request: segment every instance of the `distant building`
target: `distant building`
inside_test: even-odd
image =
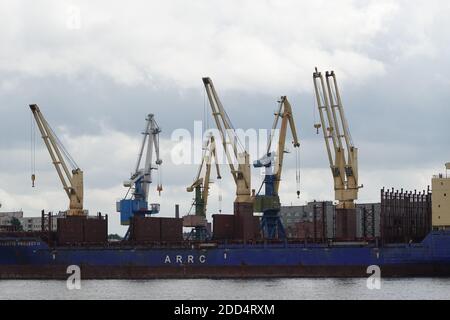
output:
[[[41,231],[42,229],[42,218],[40,217],[24,217],[18,220],[22,223],[22,226],[24,231]],[[56,230],[57,228],[57,216],[53,217],[52,218],[52,230]],[[48,223],[48,219],[46,218],[44,222],[45,229],[47,227]]]
[[[314,223],[314,212],[316,215],[316,223],[322,225],[322,210],[325,210],[325,215],[323,218],[325,226],[325,238],[333,238],[333,223],[328,223],[333,221],[334,206],[331,201],[326,201],[324,202],[309,202],[305,205],[299,206],[282,206],[280,210],[280,214],[287,237],[292,238],[302,237],[299,233],[299,225],[306,223]],[[323,233],[323,226],[321,226],[321,233]]]
[[[31,232],[42,231],[42,217],[24,217],[22,211],[17,211],[15,212],[0,212],[0,230],[5,231],[12,231],[11,227],[13,226],[11,220],[16,217],[20,222],[24,231]],[[57,230],[57,219],[65,216],[65,212],[61,212],[56,215],[52,217],[52,230]],[[48,218],[46,217],[44,221],[44,227],[47,228],[48,226]]]
[[[13,212],[0,212],[0,230],[3,231],[13,231],[12,228],[12,219],[15,218],[19,220],[23,217],[23,212],[21,211],[17,211]]]
[[[280,210],[280,215],[288,237],[292,238],[303,237],[304,233],[300,230],[300,226],[311,225],[313,229],[314,221],[316,222],[316,234],[319,238],[324,234],[326,238],[334,238],[335,232],[335,206],[332,201],[325,201],[323,202],[309,202],[305,205],[297,206],[282,206]],[[356,222],[357,226],[356,235],[361,238],[365,237],[378,237],[380,234],[380,225],[381,203],[356,204]],[[325,214],[321,214],[324,210]]]

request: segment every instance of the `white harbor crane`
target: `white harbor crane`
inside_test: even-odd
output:
[[[152,170],[160,170],[161,162],[159,148],[159,134],[161,131],[155,119],[153,114],[149,114],[146,118],[146,123],[135,169],[129,180],[124,182],[124,186],[129,189],[124,199],[117,203],[117,210],[121,215],[121,225],[129,225],[132,216],[137,215],[142,215],[155,214],[159,212],[159,204],[154,204],[148,205],[149,187],[152,182]],[[147,145],[146,154],[143,167],[140,166],[143,158],[144,150]],[[160,194],[162,190],[162,184],[158,181],[157,190]],[[155,162],[156,168],[153,164],[153,152],[155,152],[156,158]],[[131,190],[131,198],[127,198]]]
[[[86,214],[83,208],[83,172],[76,163],[72,157],[65,148],[52,129],[36,104],[31,104],[30,107],[45,144],[52,160],[52,162],[62,183],[64,189],[69,199],[69,209],[67,213],[68,216],[85,216]],[[35,175],[33,172],[32,177],[33,184],[34,186]],[[70,165],[72,169],[69,170],[66,160]]]

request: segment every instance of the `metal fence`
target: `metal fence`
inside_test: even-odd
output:
[[[431,192],[429,187],[421,192],[414,191],[394,190],[395,189],[387,190],[384,187],[381,191],[381,234],[383,243],[420,242],[431,230]]]

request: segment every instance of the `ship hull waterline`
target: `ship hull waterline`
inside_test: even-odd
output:
[[[93,246],[88,245],[51,247],[39,239],[0,239],[0,279],[67,279],[74,267],[79,267],[81,279],[147,279],[170,278],[271,278],[294,277],[367,277],[378,269],[381,277],[450,277],[450,231],[430,233],[421,243],[378,246],[371,244],[287,244],[222,244],[206,247],[192,247],[167,245],[158,247],[121,245]]]
[[[130,266],[86,266],[80,266],[80,278],[88,280],[105,280],[109,279],[134,280],[157,279],[247,279],[270,278],[366,278],[370,276],[366,266],[298,266],[294,267],[288,266],[281,266],[277,267],[269,266],[209,267],[152,267]],[[28,266],[19,265],[15,266],[0,266],[0,279],[42,280],[67,280],[70,275],[65,266]],[[450,277],[450,266],[423,264],[425,265],[394,265],[382,267],[380,276],[384,278]]]

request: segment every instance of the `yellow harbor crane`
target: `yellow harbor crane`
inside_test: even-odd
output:
[[[318,129],[322,126],[322,129],[329,161],[334,181],[335,198],[338,202],[337,209],[355,209],[355,201],[358,197],[358,191],[362,186],[358,186],[358,150],[353,144],[337,84],[336,76],[334,71],[326,72],[325,76],[326,80],[326,88],[322,73],[318,72],[316,67],[313,77],[315,92],[321,123],[314,126]]]
[[[49,153],[53,164],[62,183],[64,189],[69,199],[69,209],[67,213],[68,216],[84,216],[86,215],[83,209],[83,171],[78,166],[56,135],[48,123],[36,104],[31,104],[30,107],[45,144]],[[73,169],[69,170],[65,160],[66,159]],[[32,179],[34,184],[35,176],[33,172]]]
[[[187,192],[195,192],[193,207],[195,207],[195,215],[188,215],[182,218],[184,227],[193,227],[190,237],[191,239],[200,240],[206,240],[209,236],[206,228],[207,222],[206,217],[210,183],[212,183],[210,177],[213,158],[214,158],[217,176],[217,179],[221,179],[219,164],[217,158],[215,140],[213,135],[210,135],[204,147],[202,159],[195,179],[192,185],[187,188]]]
[[[234,213],[246,213],[253,212],[253,198],[251,192],[251,176],[249,155],[240,141],[230,120],[219,98],[211,79],[207,77],[202,79],[207,93],[211,108],[213,117],[220,135],[231,173],[236,185],[236,198],[234,204]],[[236,166],[233,160],[237,162]]]

